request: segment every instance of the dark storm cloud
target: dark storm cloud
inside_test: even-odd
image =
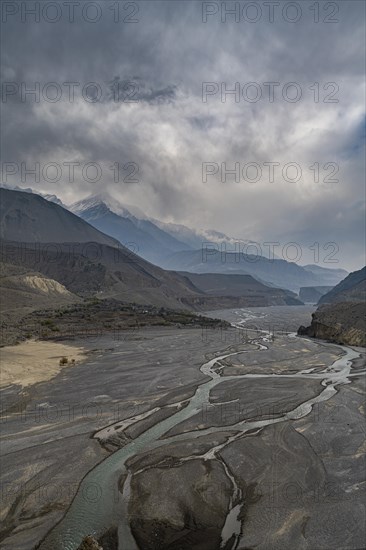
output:
[[[202,22],[202,3],[175,2],[140,2],[136,23],[113,22],[112,2],[101,2],[102,16],[94,25],[80,18],[81,2],[73,24],[62,18],[57,24],[24,22],[12,16],[3,24],[2,81],[11,86],[2,105],[4,142],[1,159],[6,162],[97,162],[103,165],[103,179],[93,184],[82,179],[79,173],[72,184],[67,179],[56,185],[43,181],[36,185],[29,177],[23,185],[15,175],[13,183],[57,194],[68,203],[106,188],[128,203],[135,203],[152,216],[197,227],[213,227],[237,237],[259,240],[299,241],[304,245],[336,238],[347,267],[358,267],[362,255],[364,148],[363,28],[364,6],[362,2],[339,2],[338,24],[314,23],[307,3],[302,3],[302,18],[292,25],[278,16],[272,24],[267,20],[262,2],[263,17],[255,24],[229,19],[223,24],[219,13]],[[302,166],[302,177],[295,184],[284,182],[279,171],[273,183],[264,177],[256,183],[229,179],[223,184],[219,173],[202,182],[203,162],[227,163],[227,168],[255,161],[264,171],[265,162],[278,162],[281,170],[286,163],[295,162]],[[116,163],[135,162],[139,167],[139,184],[115,183],[110,166]],[[258,83],[263,97],[255,103],[243,99],[243,87],[250,82]],[[295,103],[283,100],[284,86],[294,81],[301,91],[301,98]],[[321,167],[330,162],[339,164],[339,183],[329,184],[323,181],[328,172]],[[58,102],[50,102],[43,91],[49,82],[55,82],[63,94]],[[202,102],[202,82],[216,83],[219,91]],[[231,91],[236,82],[240,84],[240,102],[231,95],[220,97],[221,84]],[[22,98],[22,84],[28,91],[38,84],[40,89],[38,102],[29,94]],[[310,167],[319,161],[320,182],[315,182]],[[275,82],[275,100],[269,102],[267,82]],[[333,92],[337,102],[325,104],[324,99]],[[121,17],[128,13],[121,2]],[[69,94],[70,83],[74,83],[72,99]]]
[[[119,76],[115,76],[109,84],[109,91],[108,100],[116,102],[126,101],[133,102],[146,102],[150,104],[173,102],[176,98],[177,85],[169,85],[162,88],[155,88],[149,85],[138,76],[123,79]]]

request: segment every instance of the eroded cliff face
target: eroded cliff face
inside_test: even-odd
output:
[[[348,302],[341,302],[341,303],[326,305],[320,307],[312,315],[312,321],[309,327],[301,326],[298,330],[298,334],[323,339],[342,344],[366,347],[366,317],[365,312],[366,308],[364,302],[358,302],[354,303]]]

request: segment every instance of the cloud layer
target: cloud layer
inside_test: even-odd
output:
[[[309,3],[280,3],[275,9],[273,23],[269,19],[269,7],[260,1],[261,16],[256,23],[244,19],[255,19],[256,14],[247,2],[226,2],[227,8],[239,5],[237,16],[222,13],[221,2],[144,2],[120,3],[119,22],[114,22],[116,2],[81,2],[75,9],[74,22],[70,22],[64,3],[59,2],[60,20],[54,23],[47,21],[57,15],[57,8],[41,15],[39,23],[22,12],[20,1],[18,14],[8,15],[3,27],[2,83],[3,136],[2,163],[17,163],[20,171],[9,177],[4,181],[56,194],[67,204],[105,189],[127,204],[136,204],[150,216],[199,228],[211,227],[235,237],[260,241],[297,242],[308,252],[304,259],[311,262],[311,244],[337,243],[339,266],[354,269],[364,264],[364,224],[365,206],[364,183],[364,3],[356,1],[336,2],[331,10],[320,3],[318,24]],[[60,180],[52,184],[52,166],[44,178],[41,169],[48,163],[57,163],[63,168]],[[40,180],[37,184],[31,174],[21,176],[20,162],[28,169],[40,162]],[[83,174],[86,163],[98,163],[102,177],[93,184],[93,167]],[[95,23],[85,20],[99,14],[90,4],[100,5],[100,19]],[[39,82],[39,97],[24,94]],[[290,4],[301,7],[301,18],[291,24],[298,14]],[[68,162],[75,162],[73,182],[70,177]],[[129,175],[136,167],[136,178],[138,182],[129,182]],[[212,93],[202,99],[202,89]],[[116,162],[121,172],[116,182]],[[224,174],[225,168],[236,172]],[[214,174],[203,177],[207,170]]]

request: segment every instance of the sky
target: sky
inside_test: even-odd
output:
[[[138,206],[147,216],[196,228],[212,228],[235,238],[279,243],[276,253],[294,241],[303,252],[300,262],[354,270],[364,266],[365,168],[364,132],[365,118],[365,3],[361,1],[315,2],[202,2],[198,1],[100,2],[42,2],[2,1],[1,106],[3,124],[1,146],[1,182],[57,195],[66,205],[90,195],[107,192],[121,202]]]

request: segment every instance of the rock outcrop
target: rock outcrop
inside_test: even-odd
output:
[[[83,540],[80,546],[79,546],[77,550],[103,550],[103,547],[100,546],[98,542],[94,537],[90,536],[86,536]]]
[[[366,307],[366,266],[360,270],[351,273],[342,281],[327,293],[319,299],[320,307],[313,313],[311,325],[308,327],[301,326],[298,330],[298,335],[306,335],[335,342],[341,344],[345,344],[357,346],[366,346],[366,317],[365,313]]]
[[[312,321],[309,327],[301,326],[298,330],[298,334],[323,339],[342,344],[366,347],[366,329],[365,306],[365,302],[340,302],[340,303],[324,305],[319,307],[312,315]]]
[[[196,548],[202,550],[210,550],[220,547],[221,533],[228,511],[232,485],[222,465],[217,461],[206,461],[197,459],[181,464],[177,463],[172,467],[158,467],[150,468],[133,476],[131,485],[132,493],[129,511],[132,519],[131,524],[132,532],[140,548],[146,550],[164,550]]]

